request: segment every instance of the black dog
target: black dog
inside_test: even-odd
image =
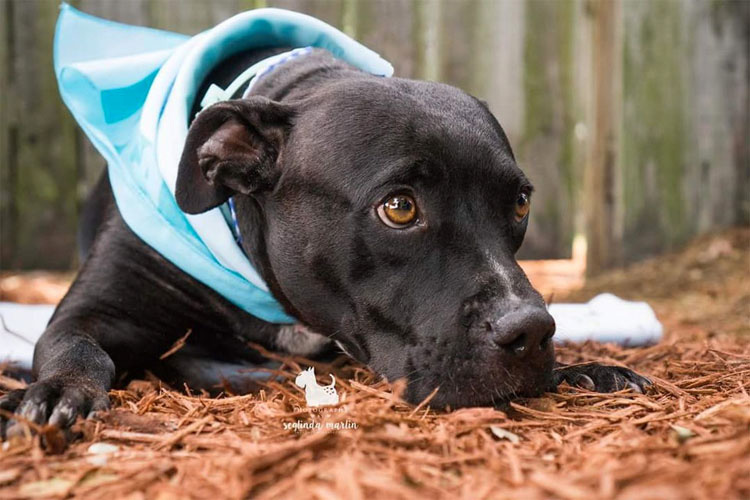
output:
[[[240,386],[244,381],[229,374],[234,367],[265,363],[247,344],[255,342],[273,350],[315,357],[339,348],[389,379],[407,379],[406,399],[417,403],[438,387],[432,406],[495,405],[517,396],[538,394],[565,380],[604,392],[629,387],[639,390],[649,381],[626,369],[594,365],[554,370],[554,321],[514,258],[527,227],[532,187],[516,163],[504,131],[483,103],[455,88],[437,83],[370,76],[336,59],[323,50],[315,50],[258,81],[252,97],[215,104],[198,115],[190,127],[177,182],[177,203],[188,213],[202,213],[234,196],[244,250],[279,302],[305,326],[292,327],[269,324],[246,313],[185,274],[141,241],[124,223],[115,204],[105,175],[91,195],[84,219],[88,224],[81,238],[87,256],[80,273],[56,311],[36,348],[34,359],[35,383],[2,399],[0,407],[35,422],[70,426],[76,417],[108,408],[108,391],[115,382],[149,369],[170,382],[208,389],[218,383],[219,373]],[[249,51],[227,60],[205,80],[225,84],[254,62],[268,56],[268,51]],[[190,330],[186,346],[163,361],[159,357]]]

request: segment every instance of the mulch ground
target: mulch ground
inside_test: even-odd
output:
[[[43,429],[44,449],[38,436],[3,444],[0,454],[0,498],[295,498],[353,499],[398,498],[546,498],[585,499],[750,498],[750,248],[750,230],[735,230],[696,242],[686,250],[614,272],[588,283],[584,288],[552,300],[585,299],[603,290],[651,302],[665,325],[665,339],[657,345],[636,350],[598,344],[559,347],[560,357],[569,362],[599,361],[624,364],[652,378],[656,384],[644,395],[631,393],[597,394],[564,386],[559,393],[513,402],[506,409],[477,408],[437,413],[427,403],[414,407],[400,401],[401,384],[380,382],[367,369],[340,360],[332,365],[315,365],[318,373],[335,373],[341,401],[338,406],[318,411],[305,408],[303,393],[294,385],[294,376],[309,362],[286,358],[281,381],[271,383],[258,394],[212,398],[170,390],[154,380],[133,382],[124,390],[112,391],[113,410],[96,421],[80,421],[75,428],[81,437],[67,446],[56,429]],[[9,389],[22,383],[0,376],[0,386]]]

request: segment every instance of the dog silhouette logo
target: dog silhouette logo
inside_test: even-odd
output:
[[[305,390],[306,403],[310,407],[316,407],[328,405],[336,405],[339,401],[339,397],[335,388],[336,378],[331,374],[332,383],[327,386],[322,386],[318,385],[315,375],[314,368],[311,367],[298,374],[294,383],[299,387]]]

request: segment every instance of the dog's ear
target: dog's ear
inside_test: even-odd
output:
[[[273,186],[279,174],[276,164],[280,150],[291,127],[293,112],[290,106],[258,96],[247,99],[235,100],[215,104],[199,113],[190,126],[179,165],[175,194],[178,205],[184,212],[192,214],[202,213],[223,203],[235,193],[249,194],[260,192]]]

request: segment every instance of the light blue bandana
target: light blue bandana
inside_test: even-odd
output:
[[[180,210],[174,198],[177,169],[187,133],[189,116],[198,88],[205,77],[220,61],[243,50],[264,47],[318,47],[363,70],[379,76],[392,76],[392,66],[373,52],[334,28],[312,17],[279,9],[259,9],[239,14],[213,28],[193,37],[98,19],[63,4],[56,28],[54,48],[54,64],[62,98],[83,130],[107,161],[109,177],[119,211],[130,228],[149,245],[181,269],[254,316],[273,323],[291,323],[295,321],[270,294],[266,285],[235,241],[233,233],[218,207],[200,215],[187,215]],[[206,96],[213,101],[228,98],[222,89],[216,88]],[[271,71],[274,60],[255,71]]]

